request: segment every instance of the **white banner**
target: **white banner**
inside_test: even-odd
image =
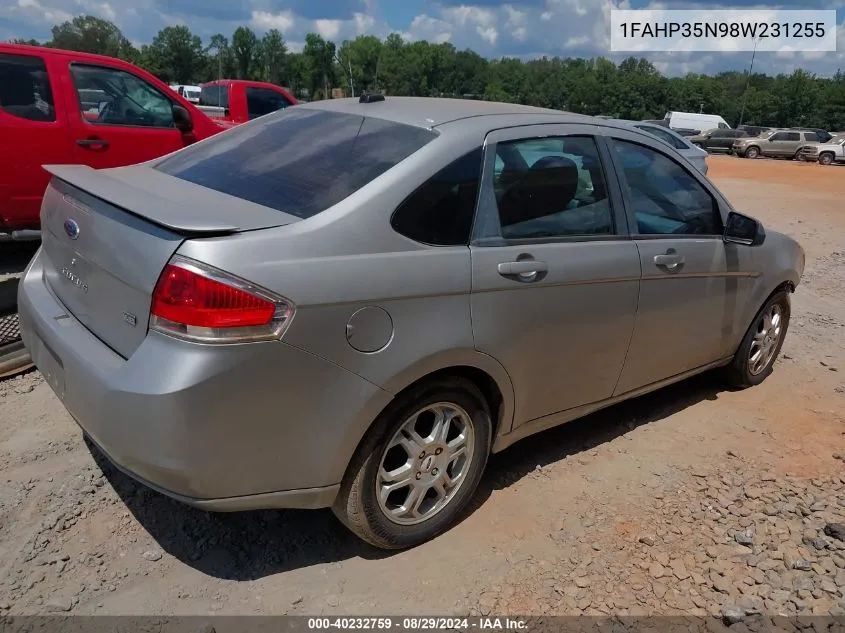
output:
[[[836,52],[836,10],[664,10],[660,9],[626,10],[613,9],[611,13],[611,52],[738,52],[755,50],[765,52]]]

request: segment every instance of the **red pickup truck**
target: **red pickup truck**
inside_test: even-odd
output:
[[[225,126],[218,124],[154,76],[131,64],[110,57],[24,45],[0,44],[0,137],[3,149],[0,153],[0,241],[39,238],[41,200],[50,176],[41,167],[46,164],[84,164],[96,168],[118,167],[150,160],[222,131]]]
[[[201,85],[199,109],[212,118],[229,126],[243,123],[258,117],[298,103],[296,99],[283,88],[273,84],[255,81],[226,79],[222,79]]]

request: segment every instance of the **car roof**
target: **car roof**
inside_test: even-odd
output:
[[[80,60],[85,60],[93,62],[107,62],[113,65],[125,65],[131,67],[135,67],[131,63],[121,59],[102,55],[69,50],[23,44],[0,43],[0,51],[11,54],[38,54],[44,56],[64,56],[68,55]]]
[[[677,134],[672,128],[666,127],[652,121],[646,121],[632,120],[613,118],[608,118],[604,121],[619,124],[623,126],[631,127],[642,126],[640,125],[658,128],[665,130],[677,136],[682,136]]]
[[[249,86],[264,87],[279,88],[281,87],[271,83],[259,81],[239,79],[219,79],[203,83],[198,87],[211,86],[229,86],[237,84],[241,84]]]
[[[381,101],[360,103],[358,98],[347,98],[316,101],[300,105],[300,107],[366,116],[424,128],[434,128],[458,121],[464,122],[468,119],[479,119],[483,117],[496,117],[482,124],[494,128],[541,123],[566,123],[603,124],[607,121],[598,118],[561,111],[518,104],[463,99],[416,97],[388,97]]]

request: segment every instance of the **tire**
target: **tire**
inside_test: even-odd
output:
[[[771,296],[755,316],[751,325],[745,335],[731,363],[726,369],[726,378],[733,387],[744,388],[758,385],[764,381],[772,371],[773,365],[779,354],[787,333],[791,311],[789,291],[781,290]],[[761,326],[765,321],[766,315],[770,316],[773,309],[779,310],[780,316],[780,327],[777,340],[772,343],[771,354],[761,367],[757,367],[753,372],[750,366],[750,358],[753,347],[759,348],[755,339],[759,339]]]
[[[825,152],[820,154],[818,160],[819,164],[824,165],[831,165],[834,160],[834,155],[829,152]]]
[[[744,157],[750,159],[756,159],[759,155],[759,149],[755,146],[749,146],[745,152]]]
[[[356,452],[348,468],[332,510],[341,522],[362,540],[380,549],[391,550],[410,548],[434,538],[454,525],[469,506],[485,468],[490,451],[492,432],[490,409],[482,394],[474,384],[462,378],[453,377],[433,380],[413,388],[393,401],[376,420]],[[408,499],[390,501],[397,509],[379,501],[377,491],[383,461],[388,469],[405,459],[410,464],[409,485],[412,490],[415,486],[414,481],[424,476],[422,487],[439,476],[455,475],[450,466],[444,466],[449,447],[441,444],[441,452],[435,454],[435,447],[414,444],[421,453],[416,455],[394,443],[394,437],[421,411],[425,412],[417,417],[416,429],[425,432],[427,408],[444,404],[451,406],[459,412],[450,424],[453,430],[458,429],[464,415],[468,416],[472,434],[466,446],[471,448],[470,457],[465,460],[460,480],[449,497],[441,496],[446,502],[428,518],[412,517],[390,517],[387,512],[393,509],[398,513],[408,504]],[[424,492],[420,509],[436,503],[426,497],[432,488]],[[392,491],[403,497],[403,487]]]
[[[794,160],[796,160],[804,162],[804,159],[800,149],[795,152],[795,153],[793,157]]]

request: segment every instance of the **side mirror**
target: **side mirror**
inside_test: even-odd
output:
[[[753,218],[736,212],[730,212],[727,219],[723,236],[723,241],[727,243],[733,243],[751,246],[757,246],[762,244],[765,239],[765,232],[761,223]]]
[[[190,133],[193,129],[193,124],[188,110],[179,104],[173,104],[172,109],[173,118],[175,126],[183,133]]]

